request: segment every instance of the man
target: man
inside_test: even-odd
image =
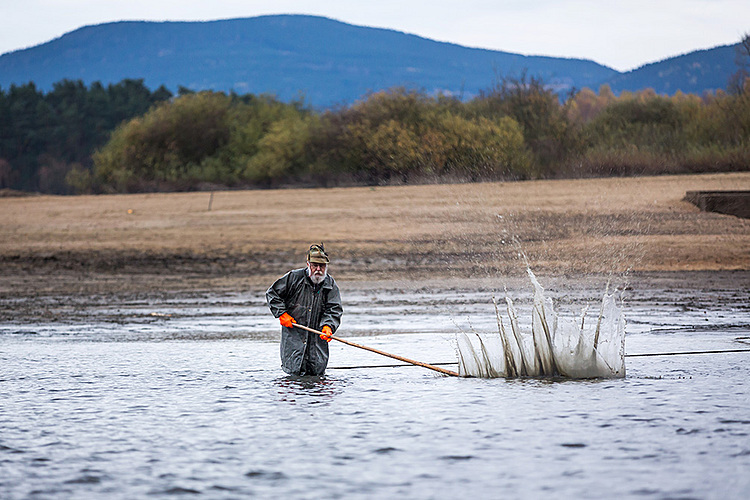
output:
[[[328,362],[330,337],[338,329],[343,311],[339,289],[335,281],[327,272],[327,267],[330,261],[322,243],[311,245],[307,254],[306,267],[290,271],[274,283],[266,292],[266,299],[272,314],[279,319],[282,329],[280,351],[283,371],[291,375],[308,375],[319,376],[324,374]],[[324,332],[322,336],[293,327],[295,323]]]

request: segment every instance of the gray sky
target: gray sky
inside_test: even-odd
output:
[[[387,28],[471,47],[487,48],[531,55],[544,55],[590,59],[621,71],[633,69],[647,63],[693,51],[736,42],[750,29],[750,0],[523,0],[382,0],[374,1],[352,0],[209,0],[0,0],[0,54],[46,42],[82,26],[122,20],[211,20],[272,14],[294,13],[320,15],[353,24]]]

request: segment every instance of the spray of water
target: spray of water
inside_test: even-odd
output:
[[[512,300],[505,296],[507,318],[503,318],[500,308],[494,298],[499,335],[459,334],[457,340],[460,375],[488,378],[498,377],[557,376],[572,378],[616,378],[625,376],[624,350],[625,346],[625,321],[621,304],[616,300],[615,296],[605,291],[598,316],[595,321],[587,321],[588,307],[583,310],[579,318],[560,318],[555,312],[552,300],[544,295],[544,290],[531,270],[526,269],[534,289],[531,329],[522,329],[519,325],[518,314]]]

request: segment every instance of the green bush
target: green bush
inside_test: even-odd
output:
[[[568,119],[566,106],[561,103],[559,97],[539,79],[523,75],[518,79],[504,79],[467,104],[467,111],[470,115],[495,119],[508,116],[520,124],[525,142],[532,155],[535,173],[539,175],[545,175],[578,149],[579,139],[576,128]]]
[[[249,158],[242,177],[251,182],[267,186],[285,180],[293,180],[299,178],[309,159],[307,153],[314,117],[298,115],[281,119],[273,123],[267,132],[258,142],[257,153]]]
[[[535,79],[505,82],[466,104],[445,96],[430,97],[421,92],[401,88],[375,93],[351,106],[317,113],[297,103],[285,104],[267,96],[230,96],[213,92],[185,93],[118,127],[107,144],[94,154],[95,170],[91,177],[78,168],[68,174],[68,184],[80,190],[130,191],[160,189],[199,189],[202,185],[247,186],[374,184],[577,176],[630,175],[738,170],[747,169],[750,128],[750,99],[746,93],[734,94],[657,96],[652,90],[616,96],[605,86],[598,95],[588,89],[564,102]],[[54,181],[59,171],[53,162],[44,174]]]
[[[220,93],[203,92],[183,96],[173,101],[159,105],[140,118],[134,119],[118,127],[112,135],[109,143],[94,154],[95,175],[102,184],[115,191],[127,191],[142,185],[175,185],[202,179],[203,175],[199,167],[205,159],[216,153],[229,139],[229,129],[228,116],[232,101],[229,97]]]
[[[371,184],[445,178],[471,180],[529,176],[529,161],[520,125],[510,117],[469,117],[456,111],[462,111],[455,101],[442,98],[429,98],[423,94],[399,88],[374,94],[367,100],[337,114],[327,116],[325,122],[328,132],[323,134],[330,154],[326,156],[333,165],[340,165],[340,170],[349,174],[355,181]]]

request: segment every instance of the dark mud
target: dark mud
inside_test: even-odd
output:
[[[120,253],[91,252],[62,258],[53,255],[3,261],[0,279],[0,322],[17,324],[52,323],[80,323],[94,320],[122,324],[135,322],[155,323],[172,317],[152,313],[168,308],[176,317],[195,307],[219,309],[226,315],[239,314],[248,307],[264,310],[264,290],[277,277],[300,264],[294,262],[295,255],[246,258],[187,255],[176,257],[156,254],[127,256]],[[381,307],[397,315],[406,315],[417,310],[450,308],[457,314],[479,302],[489,303],[492,297],[525,297],[531,292],[526,274],[515,267],[510,273],[478,273],[468,278],[450,277],[458,273],[437,265],[409,265],[354,262],[338,262],[332,271],[347,300],[357,308],[365,308],[371,316]],[[557,274],[537,272],[538,277],[557,304],[576,308],[600,299],[606,289],[621,294],[628,305],[656,310],[663,308],[687,313],[705,311],[750,311],[750,271],[699,271],[667,272],[662,271],[621,274]]]

